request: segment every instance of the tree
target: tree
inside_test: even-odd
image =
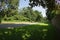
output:
[[[51,21],[52,20],[52,23],[56,29],[57,34],[56,34],[57,36],[56,37],[57,39],[56,40],[60,40],[60,0],[56,0],[56,1],[55,0],[30,0],[30,5],[31,7],[40,5],[43,6],[45,8],[46,6],[48,9],[47,9],[47,13],[46,14],[49,20]],[[54,14],[55,13],[54,15],[56,16],[53,19],[51,19],[51,16],[52,14],[51,13],[53,10],[55,10]],[[58,4],[56,5],[56,2],[57,2]],[[57,1],[59,1],[58,3]],[[57,6],[57,7],[56,7]],[[57,13],[57,14],[56,13]],[[55,14],[56,14],[56,15]]]
[[[7,14],[8,15],[12,13],[12,9],[13,11],[18,9],[18,6],[19,0],[0,0],[0,15],[1,13],[0,18],[0,24],[1,22],[1,21],[4,16],[3,15]]]
[[[32,7],[41,5],[43,8],[48,8],[47,11],[46,16],[47,14],[48,20],[52,20],[51,19],[50,15],[53,10],[55,10],[55,0],[28,0],[30,1],[29,5]]]
[[[33,11],[33,9],[29,7],[25,7],[27,8],[22,8],[24,9],[20,12],[20,16],[21,15],[27,18],[28,21],[32,22],[36,22],[41,21],[42,17],[41,12],[36,11],[38,10]]]
[[[35,21],[36,21],[40,22],[43,17],[41,13],[42,12],[39,12],[36,10],[34,11],[36,15],[35,15],[36,17]]]

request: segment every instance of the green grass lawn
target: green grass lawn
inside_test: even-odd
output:
[[[30,25],[22,27],[14,28],[9,28],[11,27],[7,28],[3,28],[1,29],[0,27],[0,40],[54,40],[54,28],[51,26],[53,25],[41,23],[40,24]]]

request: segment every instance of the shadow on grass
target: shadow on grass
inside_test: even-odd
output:
[[[4,28],[0,29],[0,40],[53,40],[54,38],[54,28],[50,25],[39,25],[35,24],[37,25],[30,25],[22,27],[23,26],[16,28],[9,28],[11,27],[7,28]]]
[[[0,24],[0,28],[3,28],[14,27],[26,26],[30,24]]]

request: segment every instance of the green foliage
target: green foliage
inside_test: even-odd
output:
[[[46,14],[47,16],[47,18],[50,22],[56,15],[56,10],[49,11],[49,9]]]
[[[19,0],[12,0],[14,1],[11,0],[6,1],[8,2],[8,8],[13,9],[17,9],[19,4]]]
[[[33,11],[30,7],[26,7],[28,8],[24,8],[19,12],[16,10],[13,11],[13,8],[12,10],[10,9],[7,11],[6,12],[7,14],[4,15],[6,16],[2,19],[6,21],[14,20],[23,21],[36,22],[41,22],[42,17],[43,18],[40,11],[39,13],[37,10]],[[10,12],[8,12],[8,11],[9,11]]]
[[[22,27],[15,28],[11,27],[5,28],[0,29],[0,40],[54,40],[55,39],[54,36],[54,28],[50,25],[43,25],[38,24],[34,25],[30,25]]]
[[[5,14],[4,11],[0,11],[0,24]],[[3,13],[4,13],[4,14],[3,15]]]
[[[14,10],[14,11],[10,9],[7,11],[6,10],[7,15],[6,13],[5,16],[3,19],[3,20],[8,21],[14,20],[23,21],[36,22],[40,22],[42,18],[41,12],[36,11],[38,10],[33,11],[30,7],[26,7],[28,8],[24,8],[19,12],[16,10]],[[10,12],[9,13],[9,11],[10,11]]]
[[[39,12],[36,10],[34,11],[29,7],[25,8],[22,8],[24,9],[20,12],[20,16],[21,15],[29,19],[29,21],[33,22],[31,21],[37,21],[35,22],[41,21],[42,17],[41,12]]]
[[[19,0],[0,0],[0,23],[2,19],[7,15],[7,17],[9,17],[15,15],[14,13],[18,12],[16,11],[18,8]],[[7,19],[8,19],[9,18],[7,18]]]
[[[55,8],[56,4],[55,0],[28,0],[31,2],[28,4],[32,7],[36,6],[40,6],[40,4],[43,8],[47,8],[47,12],[46,13],[48,20],[50,20],[51,22],[52,16],[51,17],[52,13],[50,13],[54,10],[57,10]],[[56,13],[55,11],[54,16]]]
[[[43,17],[41,20],[42,23],[48,23],[48,21],[47,17]]]
[[[55,0],[29,0],[30,2],[29,6],[30,5],[32,7],[41,5],[42,6],[45,8],[46,6],[48,9],[52,9],[51,10],[55,8]]]

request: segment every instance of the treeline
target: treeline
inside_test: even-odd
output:
[[[38,12],[36,9],[34,12],[33,9],[31,9],[30,7],[24,8],[21,10],[18,11],[17,10],[8,10],[8,12],[5,10],[6,12],[5,13],[6,14],[5,17],[3,18],[4,21],[29,21],[29,22],[40,22],[43,17],[42,17],[41,12]],[[8,12],[10,12],[8,13]]]

